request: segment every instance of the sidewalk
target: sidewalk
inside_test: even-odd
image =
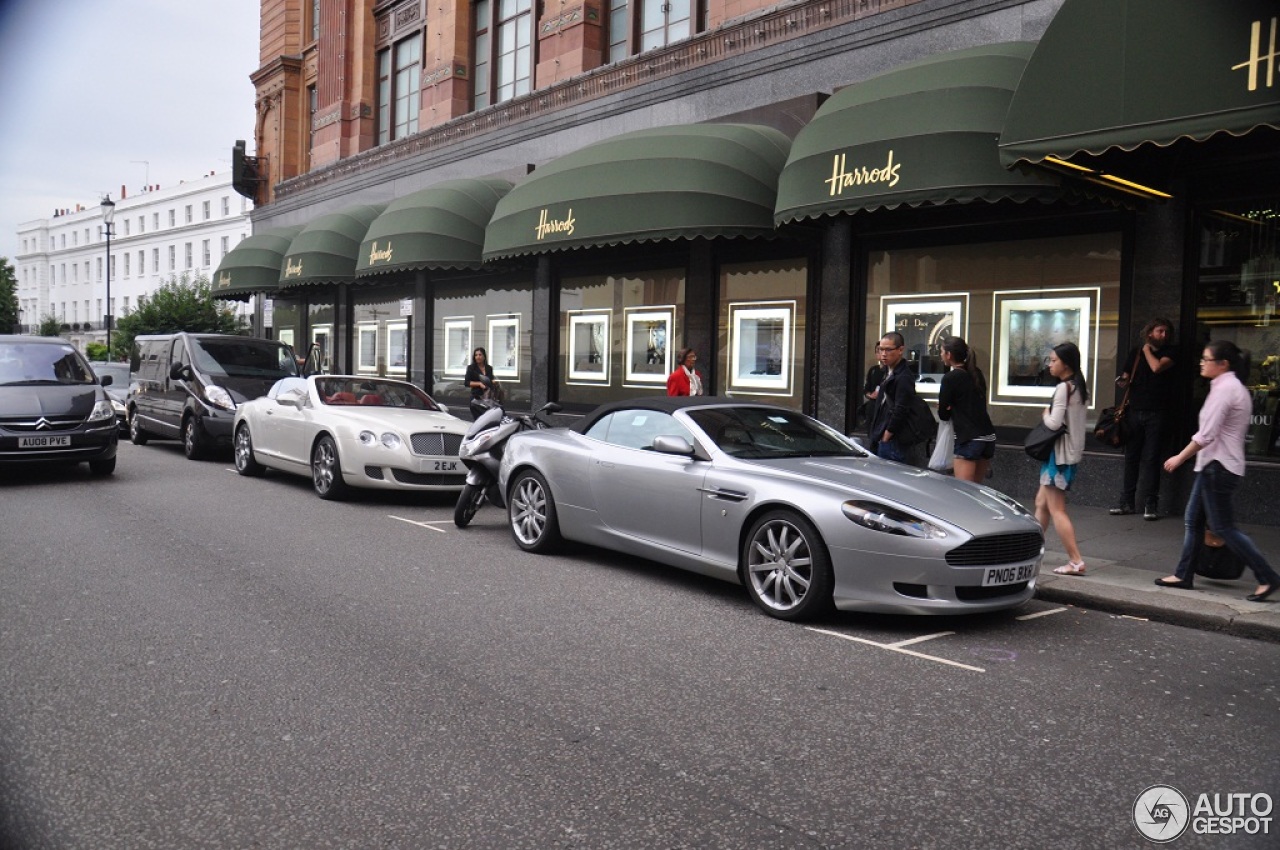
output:
[[[1280,592],[1265,603],[1246,602],[1244,597],[1255,590],[1257,582],[1249,569],[1236,581],[1218,581],[1196,576],[1194,590],[1160,589],[1153,584],[1155,578],[1172,574],[1180,553],[1184,530],[1181,516],[1164,516],[1150,523],[1137,514],[1114,517],[1104,508],[1068,505],[1088,573],[1084,576],[1058,576],[1051,569],[1068,561],[1052,525],[1046,535],[1046,553],[1038,582],[1037,598],[1187,626],[1280,642]],[[1280,526],[1241,525],[1275,567],[1280,568]]]

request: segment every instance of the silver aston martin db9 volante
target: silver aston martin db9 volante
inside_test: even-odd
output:
[[[511,438],[499,472],[514,539],[527,552],[550,552],[563,538],[597,545],[745,585],[752,599],[770,616],[791,620],[813,617],[830,609],[927,614],[986,612],[1018,606],[1032,597],[1043,552],[1043,535],[1035,519],[1012,498],[990,488],[876,458],[842,434],[805,415],[779,407],[724,398],[651,398],[604,404],[572,427],[523,432]]]

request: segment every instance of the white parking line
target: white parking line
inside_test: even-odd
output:
[[[832,631],[810,627],[804,627],[811,631],[844,639],[849,641],[861,643],[896,652],[972,671],[986,673],[985,669],[925,654],[902,648],[900,644],[882,644],[877,642]],[[929,636],[935,637],[940,635]]]
[[[952,630],[944,632],[905,640],[885,645],[891,647],[901,647],[955,634]]]
[[[1070,609],[1062,607],[1019,616],[1014,618],[1020,621],[1030,620],[1041,617],[1064,612]]]
[[[388,515],[389,518],[435,531],[439,533],[447,533],[445,529],[435,528],[432,522],[415,521],[410,519],[393,515]],[[436,523],[452,522],[444,520],[442,521],[432,521]]]

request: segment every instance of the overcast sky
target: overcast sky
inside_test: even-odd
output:
[[[18,224],[49,217],[58,208],[97,207],[106,191],[116,200],[123,183],[132,197],[150,182],[165,189],[214,171],[228,172],[233,141],[244,138],[253,154],[254,90],[248,76],[258,69],[260,0],[0,0],[0,225],[0,253],[16,266]]]

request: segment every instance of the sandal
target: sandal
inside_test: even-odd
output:
[[[1055,568],[1052,572],[1059,575],[1082,576],[1086,574],[1086,568],[1084,562],[1074,563],[1075,562]]]

